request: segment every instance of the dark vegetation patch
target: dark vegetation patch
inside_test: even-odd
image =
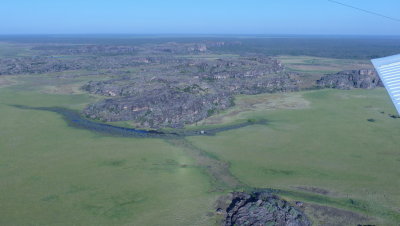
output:
[[[314,187],[307,187],[303,186],[299,186],[295,188],[305,191],[319,194],[323,195],[327,195],[331,192],[325,189]]]
[[[347,59],[368,59],[382,57],[396,54],[400,52],[399,37],[381,36],[372,36],[368,37],[356,36],[303,36],[299,35],[273,36],[250,36],[237,38],[233,36],[217,37],[169,37],[155,36],[151,38],[138,36],[134,37],[130,35],[74,35],[62,36],[40,35],[9,35],[5,36],[0,36],[0,41],[27,44],[33,44],[36,46],[48,45],[49,42],[56,46],[52,49],[60,48],[58,46],[66,44],[120,46],[142,46],[148,44],[160,44],[170,42],[181,44],[187,43],[208,42],[215,43],[211,45],[207,45],[207,49],[224,53],[231,53],[244,54],[250,52],[271,55],[283,55],[327,57]],[[169,48],[159,48],[167,52]]]
[[[59,200],[59,196],[57,195],[49,195],[44,197],[40,200],[48,202],[51,201],[55,201]]]
[[[320,205],[307,203],[304,203],[303,206],[304,212],[313,220],[313,224],[318,225],[334,226],[339,225],[351,225],[368,224],[375,221],[372,218],[364,216],[358,213],[350,211],[327,206]]]
[[[287,170],[271,169],[267,168],[267,169],[262,170],[267,174],[277,175],[286,176],[294,175],[295,173],[295,171]]]
[[[71,186],[70,186],[69,190],[66,191],[65,194],[74,194],[85,191],[90,190],[90,188],[89,187],[81,186],[73,185]]]
[[[230,40],[238,40],[237,45],[230,45],[218,46],[211,48],[226,53],[233,53],[242,54],[250,52],[259,53],[275,56],[280,55],[305,56],[325,57],[343,59],[367,59],[383,57],[385,56],[398,54],[400,52],[399,37],[378,37],[342,36],[294,36],[279,37],[269,36],[270,37],[261,36],[254,38],[243,38],[239,40],[233,38]]]
[[[117,167],[122,166],[126,164],[126,160],[109,160],[102,162],[101,165],[106,166]]]
[[[246,186],[234,176],[232,174],[229,169],[230,168],[230,164],[219,159],[215,156],[208,153],[210,153],[194,145],[186,139],[170,139],[166,141],[170,144],[182,148],[191,158],[195,160],[195,164],[202,169],[210,176],[213,188],[209,191],[211,192],[219,191],[218,192],[239,188]]]

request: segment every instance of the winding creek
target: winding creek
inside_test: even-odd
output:
[[[76,128],[88,130],[106,135],[126,137],[160,138],[174,138],[190,136],[211,136],[217,133],[225,131],[232,130],[252,125],[259,124],[267,124],[267,120],[249,121],[245,122],[231,125],[220,126],[215,128],[198,130],[194,129],[181,129],[173,131],[146,130],[115,126],[90,120],[82,116],[79,112],[65,108],[57,107],[33,107],[21,105],[10,105],[21,109],[32,110],[37,110],[48,111],[56,113],[63,116],[63,119],[67,122],[69,126]]]

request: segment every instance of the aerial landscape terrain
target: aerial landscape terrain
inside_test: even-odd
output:
[[[188,36],[80,35],[2,35],[0,42],[0,225],[398,225],[400,221],[400,119],[370,60],[400,53],[400,37],[320,36]]]

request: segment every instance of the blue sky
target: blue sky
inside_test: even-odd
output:
[[[1,0],[0,7],[0,34],[103,34],[107,33],[116,34],[120,33],[129,34],[329,34],[340,35],[344,34],[355,35],[400,35],[400,23],[332,3],[326,0],[62,0]],[[397,17],[400,10],[400,0],[337,0],[344,3],[370,10],[392,17]]]

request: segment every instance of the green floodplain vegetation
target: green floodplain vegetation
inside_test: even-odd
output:
[[[400,203],[400,171],[399,167],[400,161],[399,147],[400,143],[400,121],[387,115],[396,113],[384,88],[371,90],[322,90],[280,95],[287,96],[300,94],[309,102],[309,106],[302,104],[297,110],[276,108],[262,109],[254,107],[243,113],[230,114],[234,109],[226,113],[229,117],[233,117],[238,120],[242,118],[267,118],[270,124],[266,126],[257,125],[234,131],[228,131],[213,137],[192,137],[188,138],[197,146],[230,163],[232,174],[249,186],[259,188],[267,187],[285,190],[284,194],[295,199],[303,198],[313,202],[330,204],[334,206],[358,211],[367,215],[377,217],[392,223],[400,221],[399,209]],[[317,188],[324,192],[325,197],[313,197],[299,193],[298,190],[310,190],[310,188]],[[237,97],[240,106],[246,106],[245,102],[251,102],[258,98],[266,98],[266,94],[254,96]],[[219,120],[224,120],[223,116],[219,116]],[[296,105],[287,105],[291,108]]]
[[[185,150],[162,139],[110,137],[85,130],[69,127],[60,115],[46,111],[20,109],[10,105],[24,105],[37,107],[56,106],[78,110],[99,98],[79,91],[79,87],[87,78],[53,80],[52,75],[34,75],[21,77],[4,77],[0,82],[0,225],[211,225],[215,223],[214,204],[219,196],[230,191],[216,191],[210,177]],[[255,125],[219,133],[214,136],[193,136],[185,139],[214,158],[230,164],[230,170],[234,177],[247,186],[241,189],[260,188],[277,189],[283,198],[333,207],[356,213],[371,218],[366,222],[387,225],[392,225],[400,222],[400,151],[400,120],[388,116],[396,113],[385,90],[380,88],[372,90],[314,90],[295,93],[254,95],[237,97],[233,108],[198,123],[198,126],[211,127],[217,124],[231,124],[239,121],[264,119],[268,120],[268,125]]]
[[[0,217],[0,225],[107,225],[120,224],[155,225],[188,225],[194,222],[201,225],[208,225],[210,220],[206,215],[217,194],[208,193],[210,186],[207,178],[180,149],[171,146],[162,140],[108,137],[103,137],[88,131],[69,128],[59,115],[49,112],[18,109],[5,104],[28,104],[32,103],[47,105],[76,105],[87,99],[83,96],[70,97],[72,96],[52,95],[29,92],[18,93],[2,89],[0,93],[2,103],[0,107],[1,122],[0,147],[0,195],[1,210]]]

